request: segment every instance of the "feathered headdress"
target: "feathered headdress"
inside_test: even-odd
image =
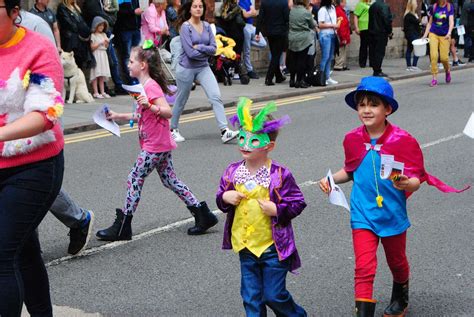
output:
[[[286,115],[279,119],[268,121],[266,121],[269,114],[276,111],[277,109],[276,103],[272,101],[266,104],[255,117],[252,118],[250,108],[252,104],[252,100],[248,98],[244,97],[240,97],[239,101],[237,105],[237,114],[229,119],[232,125],[235,126],[237,122],[242,129],[246,130],[255,134],[275,132],[283,126],[291,121],[288,115]]]

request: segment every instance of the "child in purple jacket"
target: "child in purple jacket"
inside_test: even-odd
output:
[[[266,316],[266,305],[270,307],[277,316],[306,316],[305,310],[294,302],[293,298],[286,288],[286,276],[289,271],[293,271],[300,267],[300,260],[295,244],[291,219],[299,215],[306,206],[303,195],[289,170],[268,157],[269,153],[274,149],[279,128],[290,120],[287,116],[275,121],[268,113],[276,111],[275,103],[268,104],[256,115],[252,118],[250,111],[251,100],[242,97],[237,107],[237,115],[232,118],[234,123],[238,121],[240,126],[238,142],[244,160],[229,165],[222,176],[216,199],[217,205],[227,216],[224,230],[223,249],[232,249],[239,254],[241,266],[241,293],[247,316]]]

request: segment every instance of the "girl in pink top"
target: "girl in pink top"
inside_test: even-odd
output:
[[[166,0],[149,0],[149,6],[142,15],[141,23],[141,27],[142,35],[144,40],[153,40],[155,44],[160,45],[163,41],[163,36],[169,35],[169,28],[167,23],[165,10],[166,8]]]
[[[107,241],[128,240],[132,238],[131,220],[139,202],[145,178],[156,169],[164,186],[176,193],[180,199],[184,202],[195,218],[196,222],[194,227],[188,229],[188,234],[193,235],[203,234],[206,230],[218,223],[216,216],[209,209],[205,201],[200,202],[186,185],[178,179],[173,167],[171,151],[176,148],[176,144],[171,135],[168,118],[171,118],[171,109],[165,98],[164,93],[170,94],[166,81],[161,69],[158,50],[154,46],[147,49],[136,47],[132,49],[130,60],[128,65],[130,76],[137,78],[144,88],[146,96],[141,95],[137,99],[138,107],[134,113],[117,113],[109,110],[108,120],[138,120],[138,132],[141,151],[128,177],[127,185],[128,189],[123,209],[116,209],[116,218],[111,227],[97,232],[97,237]]]

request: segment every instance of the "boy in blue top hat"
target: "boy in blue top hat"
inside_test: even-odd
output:
[[[447,185],[425,171],[421,149],[417,141],[407,132],[388,122],[386,117],[398,110],[398,103],[394,98],[393,87],[382,77],[364,77],[356,90],[346,95],[345,102],[357,112],[359,118],[363,125],[347,133],[344,140],[345,162],[344,167],[332,176],[336,184],[354,181],[351,196],[351,222],[355,260],[355,299],[357,316],[374,316],[376,302],[373,298],[373,284],[376,272],[377,262],[376,254],[379,241],[382,243],[388,264],[393,276],[392,298],[389,305],[384,312],[384,316],[404,316],[408,306],[408,292],[409,266],[406,254],[406,231],[410,225],[406,207],[406,199],[419,188],[424,181],[444,192],[459,192],[468,189],[458,190]],[[330,191],[326,178],[322,178],[319,183],[321,190],[326,193]]]

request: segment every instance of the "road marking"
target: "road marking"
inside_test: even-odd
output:
[[[69,136],[65,136],[65,144],[70,144],[92,140],[102,138],[114,136],[106,130],[100,130],[100,131],[91,133]],[[277,106],[290,105],[295,105],[301,102],[303,102],[325,98],[325,96],[318,94],[311,94],[309,95],[301,96],[289,98],[282,99],[276,102]],[[192,116],[183,118],[178,122],[182,123],[186,123],[214,118],[214,114],[210,111],[206,111],[205,113],[192,115]],[[131,128],[127,125],[123,125],[121,128],[121,134],[125,134],[135,132],[137,131],[137,127]],[[264,107],[268,102],[262,102],[260,103],[256,103],[253,108],[254,110],[258,110]],[[231,115],[236,113],[236,109],[234,107],[225,109],[225,115]]]
[[[84,250],[81,254],[74,256],[67,256],[56,259],[46,263],[46,267],[56,266],[76,258],[81,258],[107,250],[111,250],[120,246],[135,242],[154,235],[172,230],[191,223],[195,220],[193,217],[175,222],[162,227],[160,227],[135,235],[132,240],[126,241],[118,241],[109,243],[96,247]],[[426,148],[463,137],[464,133],[459,133],[421,145],[421,148]],[[318,184],[319,181],[309,180],[297,185],[302,188],[310,187]],[[211,211],[216,215],[223,214],[220,210]]]

